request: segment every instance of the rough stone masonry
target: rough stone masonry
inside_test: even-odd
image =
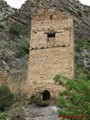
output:
[[[72,78],[74,77],[74,37],[73,24],[73,20],[72,16],[68,13],[57,9],[55,8],[50,8],[48,9],[39,9],[34,12],[34,14],[32,14],[31,27],[30,49],[29,59],[29,63],[28,78],[25,89],[26,91],[27,97],[30,98],[36,92],[41,92],[41,93],[45,98],[45,94],[51,99],[53,99],[58,93],[58,91],[63,90],[63,87],[61,86],[56,85],[53,80],[54,77],[58,74],[60,74],[67,77]]]

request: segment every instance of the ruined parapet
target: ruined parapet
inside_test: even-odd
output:
[[[46,90],[50,91],[51,96],[56,95],[59,90],[63,90],[63,87],[61,86],[55,85],[53,79],[57,74],[60,74],[67,77],[72,78],[74,77],[74,40],[73,23],[73,19],[71,15],[65,12],[59,10],[55,8],[50,8],[52,9],[39,9],[32,15],[31,28],[30,48],[29,60],[28,79],[25,88],[26,93],[28,98],[37,91],[41,91],[42,92]]]

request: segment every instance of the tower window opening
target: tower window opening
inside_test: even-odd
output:
[[[47,37],[50,38],[55,38],[56,35],[55,32],[49,32],[48,34],[47,32]]]
[[[52,15],[50,15],[50,20],[52,20]]]

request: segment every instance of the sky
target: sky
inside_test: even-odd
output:
[[[79,0],[81,3],[86,5],[90,6],[90,0]]]
[[[21,6],[26,0],[5,0],[10,6],[16,8],[20,8]]]
[[[7,1],[8,4],[12,7],[16,8],[20,8],[21,6],[26,0],[4,0]],[[89,6],[90,4],[90,0],[79,0],[81,3]]]

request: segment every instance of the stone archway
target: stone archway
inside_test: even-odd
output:
[[[43,101],[50,100],[50,92],[48,90],[44,90],[46,91],[42,92],[42,99]]]

